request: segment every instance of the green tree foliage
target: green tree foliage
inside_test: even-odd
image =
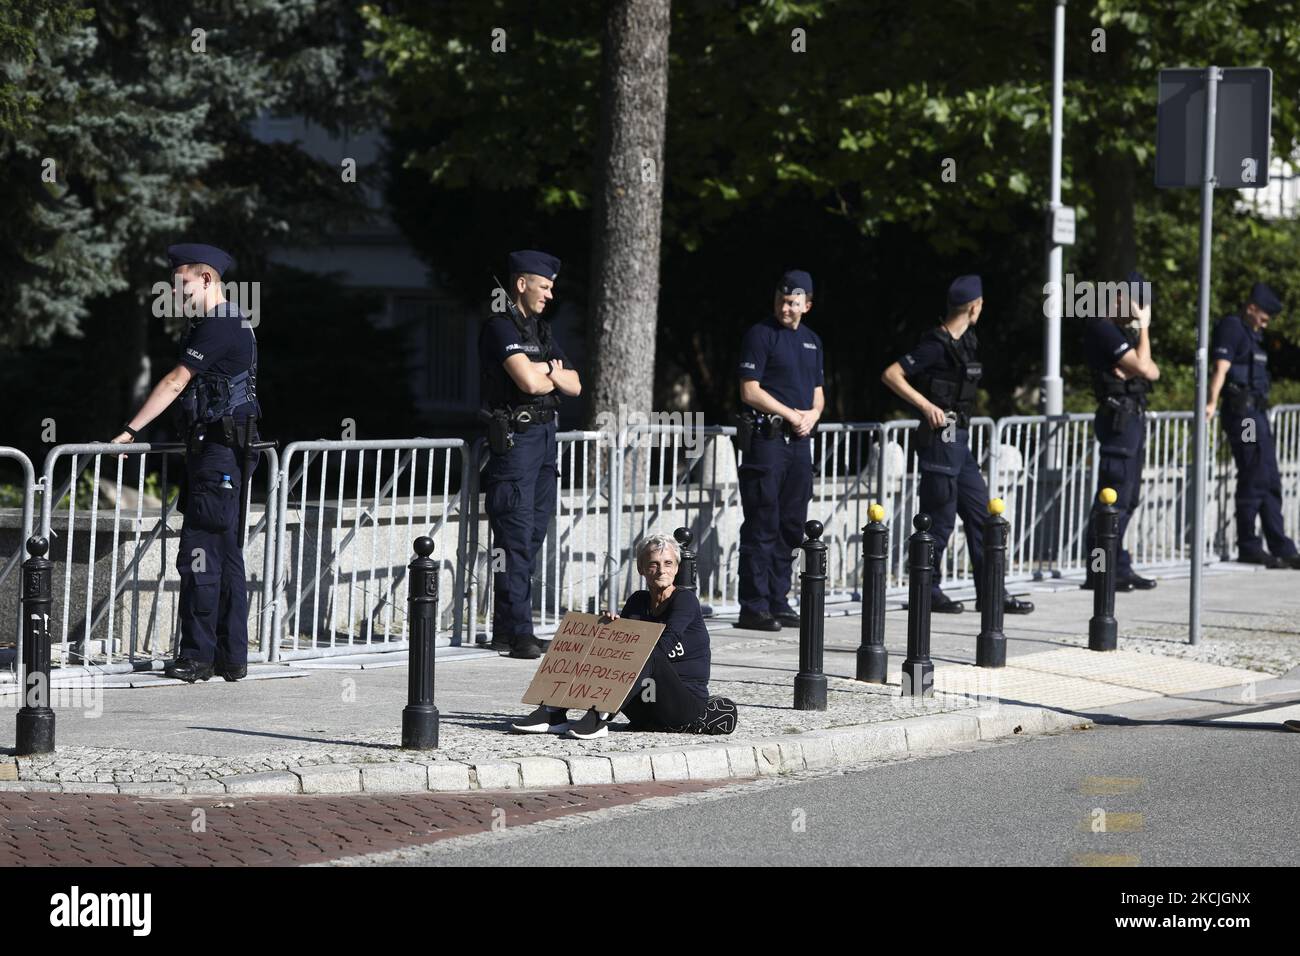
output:
[[[658,379],[663,400],[679,376],[689,379],[700,408],[716,413],[736,404],[731,369],[737,335],[770,308],[770,288],[780,269],[798,264],[812,270],[819,292],[810,321],[829,343],[831,415],[888,416],[895,407],[878,384],[879,369],[907,348],[937,315],[951,275],[980,270],[988,295],[980,336],[989,354],[989,412],[1033,411],[1041,354],[1053,5],[1027,0],[917,4],[895,0],[719,3],[684,0],[673,5]],[[438,6],[397,0],[361,8],[386,79],[404,224],[415,243],[469,299],[485,302],[488,273],[512,244],[549,244],[567,260],[559,294],[582,298],[596,103],[599,5],[490,2]],[[1069,5],[1067,16],[1065,201],[1079,209],[1079,244],[1066,252],[1066,268],[1080,279],[1107,280],[1139,263],[1157,284],[1156,352],[1171,372],[1156,400],[1189,404],[1178,368],[1190,365],[1195,316],[1195,193],[1160,195],[1153,186],[1156,73],[1162,67],[1215,64],[1274,68],[1274,154],[1294,152],[1300,120],[1300,3],[1198,0],[1097,0]],[[1226,195],[1217,214],[1215,315],[1235,308],[1252,278],[1265,273],[1300,306],[1293,227],[1234,210]],[[1068,324],[1062,333],[1066,363],[1079,363],[1078,329]],[[955,182],[941,177],[944,159],[954,160]],[[493,30],[504,30],[505,49],[493,52]]]

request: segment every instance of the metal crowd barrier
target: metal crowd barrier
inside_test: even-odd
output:
[[[1278,464],[1282,482],[1282,504],[1286,532],[1293,540],[1300,536],[1300,404],[1274,406],[1269,412],[1277,453]]]
[[[27,557],[25,543],[32,533],[34,521],[34,503],[36,491],[34,466],[29,459],[21,450],[3,445],[0,449],[0,461],[13,461],[21,472],[21,492],[19,533],[13,551],[3,558],[3,565],[0,569],[0,588],[4,587],[5,582],[12,579],[15,583],[7,592],[14,605],[15,636],[12,656],[5,652],[0,652],[0,681],[19,680],[22,657],[22,610],[20,598],[21,580],[20,566]]]
[[[41,535],[51,542],[49,557],[54,563],[55,590],[51,630],[53,662],[63,668],[89,668],[108,672],[133,669],[140,664],[174,657],[179,641],[178,617],[179,577],[168,547],[170,537],[179,537],[180,521],[172,496],[174,476],[183,465],[184,445],[90,443],[58,445],[46,455],[41,486]],[[250,618],[261,622],[269,597],[270,547],[273,526],[264,510],[243,548],[251,593]],[[258,444],[267,474],[268,508],[272,508],[276,452],[271,442]],[[260,651],[250,651],[250,660],[266,660],[268,632],[253,625]],[[157,496],[150,487],[151,463],[157,463]],[[262,567],[260,578],[253,569],[259,556]],[[56,482],[64,461],[66,478]]]
[[[465,444],[459,438],[355,441],[316,440],[291,443],[284,449],[278,473],[274,574],[269,660],[287,660],[406,649],[408,632],[402,588],[414,538],[424,534],[433,538],[443,594],[463,594],[468,525],[464,519],[469,470]],[[461,632],[462,602],[453,599],[440,605],[438,626],[444,637],[454,641]]]

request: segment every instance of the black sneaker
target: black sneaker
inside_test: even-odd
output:
[[[608,734],[608,725],[613,715],[598,713],[594,708],[587,711],[579,721],[569,724],[566,736],[572,738],[585,740],[603,737]]]
[[[938,613],[955,614],[964,612],[964,603],[955,601],[942,592],[934,592],[931,598],[931,609],[932,613]]]
[[[1032,613],[1035,608],[1033,603],[1029,601],[1019,599],[1011,595],[1006,595],[1004,599],[1003,614],[1018,614],[1022,615]]]
[[[510,650],[509,657],[520,659],[537,659],[543,654],[540,642],[533,636],[519,636],[515,638],[514,647]]]
[[[558,734],[564,734],[570,727],[566,711],[541,705],[527,716],[511,723],[510,728],[517,733],[537,734],[545,733]]]
[[[1134,573],[1129,575],[1117,582],[1117,590],[1120,583],[1127,584],[1126,590],[1150,590],[1156,588],[1158,582],[1153,579],[1143,577]]]
[[[191,683],[210,680],[214,673],[214,666],[210,663],[203,663],[187,658],[181,657],[165,667],[165,676]]]
[[[247,676],[247,668],[244,664],[239,666],[226,666],[215,668],[215,673],[220,676],[227,682],[237,682]]]
[[[777,632],[781,630],[781,623],[769,613],[749,612],[742,609],[736,627],[742,629],[747,629],[770,632]]]
[[[787,606],[772,612],[772,616],[783,626],[799,628],[801,624],[801,618],[799,613]]]

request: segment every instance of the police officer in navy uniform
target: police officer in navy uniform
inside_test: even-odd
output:
[[[785,272],[774,294],[774,317],[750,327],[742,341],[739,365],[740,397],[745,406],[738,421],[738,449],[743,454],[739,482],[744,517],[740,532],[739,565],[739,628],[778,632],[783,624],[797,628],[800,616],[788,604],[794,551],[801,544],[812,488],[811,435],[824,409],[824,353],[820,337],[802,321],[812,307],[813,283],[807,271],[793,270]]]
[[[230,682],[246,677],[248,649],[248,597],[239,529],[240,501],[257,460],[251,449],[260,415],[256,392],[257,355],[255,335],[246,315],[223,296],[221,280],[235,265],[233,258],[217,247],[201,244],[178,244],[166,250],[190,323],[182,338],[178,365],[156,385],[146,402],[112,441],[126,444],[178,399],[181,430],[187,446],[185,473],[178,504],[184,516],[178,549],[180,652],[165,673],[190,683],[218,674]]]
[[[1261,282],[1255,284],[1242,314],[1225,316],[1215,327],[1212,338],[1213,371],[1209,387],[1207,418],[1212,418],[1221,392],[1223,397],[1222,422],[1237,466],[1236,513],[1239,561],[1270,567],[1300,567],[1296,545],[1285,533],[1281,507],[1281,481],[1267,412],[1270,381],[1262,335],[1271,318],[1284,308],[1274,291]],[[1256,518],[1261,520],[1267,553],[1256,530]]]
[[[561,347],[553,340],[549,323],[541,318],[560,270],[561,260],[542,251],[524,250],[509,254],[505,311],[490,318],[482,328],[478,342],[481,370],[482,417],[487,424],[490,455],[483,477],[486,508],[496,547],[502,555],[504,567],[495,569],[491,648],[517,658],[536,659],[542,651],[533,631],[531,582],[555,507],[557,471],[557,409],[561,396],[578,396],[582,382]]]
[[[955,614],[964,610],[962,603],[948,598],[940,588],[943,554],[959,513],[963,521],[974,571],[977,594],[982,586],[983,550],[983,528],[988,506],[988,489],[969,446],[969,421],[973,413],[982,366],[977,357],[978,343],[973,329],[983,309],[982,283],[978,274],[955,278],[948,291],[946,319],[924,336],[918,346],[883,371],[882,382],[920,411],[921,422],[915,438],[921,475],[918,489],[919,509],[932,518],[931,534],[935,537],[935,572],[933,580],[932,611]],[[1006,594],[1004,612],[1023,615],[1032,612],[1033,604]]]
[[[1122,546],[1125,532],[1139,501],[1145,442],[1144,418],[1151,384],[1159,379],[1159,368],[1152,359],[1149,335],[1151,315],[1150,285],[1138,271],[1132,271],[1118,303],[1119,314],[1087,319],[1084,332],[1084,348],[1098,405],[1095,417],[1095,434],[1100,447],[1098,471],[1099,488],[1110,487],[1117,493],[1115,508],[1119,511],[1117,566],[1115,570],[1116,591],[1150,590],[1157,582],[1134,573],[1130,552]],[[1096,546],[1090,519],[1086,536],[1087,570],[1083,589],[1092,590],[1096,584],[1093,555]],[[1094,497],[1094,513],[1102,504]]]

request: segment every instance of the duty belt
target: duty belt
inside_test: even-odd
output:
[[[509,418],[516,430],[521,430],[536,424],[545,424],[555,420],[555,409],[550,407],[518,406],[510,411]]]

